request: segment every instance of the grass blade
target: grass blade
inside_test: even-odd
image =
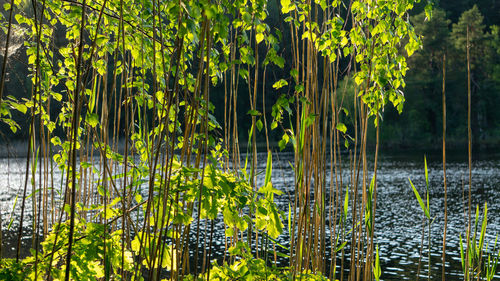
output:
[[[264,186],[265,186],[271,181],[272,167],[272,156],[271,151],[268,151],[267,164],[266,169],[265,182]]]
[[[462,237],[463,236],[459,235],[459,239],[460,251],[461,260],[462,270],[465,276],[465,262],[464,255],[463,242]]]
[[[426,156],[424,156],[424,161],[425,177],[427,189],[429,186],[428,173],[428,169],[427,165]]]
[[[373,269],[373,273],[376,281],[379,281],[380,279],[381,274],[381,270],[379,256],[379,249],[378,244],[376,250],[376,255],[375,264]]]
[[[479,245],[479,252],[481,252],[483,247],[484,239],[486,233],[487,221],[487,203],[485,202],[483,218],[483,222],[482,222],[480,238]]]
[[[425,214],[427,218],[431,218],[430,217],[429,213],[422,200],[417,190],[414,186],[411,180],[411,179],[408,178],[409,181],[415,195],[420,206]]]
[[[16,195],[10,216],[9,224],[8,225],[7,230],[10,230],[11,227],[14,219],[14,211],[16,207],[18,199],[18,195]]]
[[[346,186],[345,198],[344,203],[344,219],[346,219],[348,210],[349,196],[348,186]]]

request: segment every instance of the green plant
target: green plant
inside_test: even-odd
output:
[[[417,200],[424,214],[427,219],[428,233],[428,271],[428,280],[430,280],[431,272],[431,225],[434,219],[431,218],[430,203],[428,171],[426,158],[424,155],[424,168],[425,174],[426,196],[426,202],[425,205],[419,193],[415,187],[410,179],[408,179]],[[418,279],[419,272],[417,272],[417,277]],[[422,232],[422,240],[424,234]],[[420,259],[419,261],[419,269],[420,267]]]
[[[0,280],[5,280],[20,281],[27,280],[29,271],[27,271],[28,265],[22,261],[20,262],[16,262],[15,259],[2,258],[0,261]]]
[[[103,278],[121,280],[136,280],[130,278],[134,262],[132,252],[125,250],[124,260],[122,260],[121,235],[121,230],[114,231],[105,239],[103,239],[104,228],[108,227],[107,225],[92,223],[88,223],[83,220],[77,220],[75,226],[75,238],[73,246],[73,256],[72,265],[69,278],[72,280],[93,280]],[[37,256],[32,249],[32,255],[17,263],[12,260],[4,259],[0,267],[0,277],[4,280],[47,280],[50,275],[51,280],[65,280],[65,262],[68,245],[69,221],[60,224],[54,225],[54,229],[46,238],[42,243],[42,250]],[[124,277],[123,272],[129,277]]]
[[[497,249],[497,243],[498,235],[496,239],[492,250],[490,251],[488,243],[484,245],[485,241],[487,224],[487,205],[485,202],[483,210],[483,216],[480,229],[478,229],[480,220],[479,213],[479,205],[476,206],[476,210],[473,231],[470,236],[466,235],[465,237],[466,241],[466,245],[465,250],[462,235],[460,235],[460,252],[463,275],[465,280],[471,280],[475,278],[485,279],[489,281],[493,279],[496,273],[496,270],[500,256],[500,250]],[[479,237],[477,235],[479,230]]]
[[[234,247],[232,247],[229,251],[231,255],[239,256],[238,260],[231,264],[218,265],[214,263],[212,267],[208,273],[197,277],[195,280],[211,280],[215,281],[234,280],[261,281],[270,280],[278,281],[293,280],[318,281],[323,280],[329,280],[320,273],[316,274],[313,274],[309,271],[304,271],[295,275],[294,275],[285,267],[268,266],[263,259],[254,258],[250,253],[250,249],[246,243],[239,243]]]
[[[35,249],[27,264],[33,264],[32,278],[85,278],[93,274],[104,279],[112,278],[158,280],[166,276],[174,281],[189,276],[210,276],[216,219],[222,217],[230,267],[214,265],[213,274],[240,275],[249,272],[260,279],[263,272],[274,272],[267,267],[269,246],[276,246],[276,239],[283,231],[283,214],[274,201],[282,192],[274,187],[271,179],[273,160],[267,132],[265,86],[266,70],[275,67],[284,69],[272,83],[275,91],[288,90],[271,109],[271,129],[282,128],[281,149],[291,142],[294,150],[294,197],[288,222],[291,241],[288,277],[305,276],[322,279],[326,269],[326,244],[332,242],[333,269],[337,253],[346,245],[348,206],[352,206],[352,274],[365,280],[380,276],[378,254],[374,253],[379,116],[386,103],[392,103],[400,112],[404,99],[401,91],[407,67],[406,59],[399,51],[404,48],[409,56],[418,48],[420,40],[407,20],[407,13],[417,1],[352,1],[345,19],[341,1],[281,1],[273,8],[287,18],[281,24],[288,24],[291,30],[285,34],[267,24],[271,2],[262,0],[142,1],[111,0],[99,1],[73,1],[50,0],[33,3],[33,17],[20,11],[14,15],[18,25],[26,29],[26,51],[33,95],[20,104],[3,102],[0,114],[7,115],[6,106],[30,113],[29,147],[24,195],[30,170],[33,193],[21,201],[31,200],[33,207],[33,236],[43,229],[44,240],[41,252]],[[337,95],[340,62],[349,60],[354,64],[353,126],[340,121],[350,113],[342,104],[344,93]],[[239,94],[244,87],[248,88],[247,120],[249,131],[244,166],[240,165]],[[343,195],[341,139],[354,143],[353,175]],[[367,133],[372,120],[377,127],[374,175],[368,188]],[[263,128],[266,135],[267,159],[263,185],[258,187],[257,135]],[[217,122],[216,95],[213,86],[224,87],[224,127]],[[291,60],[287,62],[282,58],[284,37],[291,38]],[[327,144],[330,144],[331,180],[327,185]],[[60,188],[54,187],[54,164],[62,175]],[[91,239],[105,242],[85,248]],[[232,253],[237,248],[253,256]],[[346,134],[354,126],[354,140]],[[23,231],[23,219],[21,215],[19,242]],[[258,97],[262,97],[262,109],[258,108]],[[358,186],[363,192],[363,198],[358,198]],[[352,24],[344,22],[351,14]],[[263,251],[267,259],[259,259]]]

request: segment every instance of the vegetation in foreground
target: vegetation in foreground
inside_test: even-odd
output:
[[[34,240],[31,256],[21,260],[18,246],[16,259],[1,259],[0,278],[40,280],[160,280],[205,279],[288,280],[298,278],[310,280],[379,280],[381,271],[374,233],[377,196],[377,167],[381,113],[391,103],[398,112],[402,111],[407,60],[421,45],[421,40],[408,20],[408,11],[420,1],[275,1],[127,1],[123,0],[85,1],[48,0],[27,2],[12,0],[3,7],[9,14],[0,21],[6,36],[0,90],[0,119],[14,131],[20,128],[11,117],[15,110],[29,117],[29,141],[25,184],[22,196],[19,241],[23,232],[26,204],[32,204],[31,224]],[[4,90],[6,67],[9,56],[9,39],[12,31],[24,33],[30,76],[31,98],[19,100]],[[291,147],[294,152],[294,188],[287,215],[277,208],[273,198],[282,194],[272,184],[272,156],[269,138],[272,131],[279,136],[279,148]],[[482,260],[482,241],[477,245],[470,218],[463,257],[464,278],[469,280],[486,272],[485,279],[494,276],[495,268]],[[221,264],[213,259],[215,219],[224,221],[225,253]],[[265,137],[268,156],[265,171],[259,171],[257,163],[257,134]],[[240,102],[243,98],[251,101],[248,112],[249,130],[242,132],[238,125]],[[375,131],[373,173],[368,172],[367,144],[368,128]],[[349,149],[351,177],[341,177],[342,149]],[[291,247],[283,248],[275,239],[284,232],[286,218]],[[215,104],[212,89],[217,85],[223,89],[222,102]],[[288,260],[289,267],[273,267],[279,254]],[[54,186],[54,168],[62,172],[61,186]],[[431,224],[428,200],[425,208],[415,188],[415,194]],[[339,82],[342,77],[351,77],[354,82],[350,88]],[[275,104],[266,104],[266,95],[278,95]],[[279,15],[279,22],[271,24],[267,16],[272,13]],[[240,153],[241,142],[247,135],[247,152]],[[425,18],[430,18],[431,8],[425,6]],[[467,36],[467,60],[470,67],[469,40]],[[222,112],[222,120],[214,118],[215,110]],[[332,245],[328,260],[326,244]],[[353,121],[350,125],[343,122],[349,116]]]

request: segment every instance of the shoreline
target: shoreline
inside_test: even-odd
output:
[[[409,143],[381,143],[379,149],[380,153],[393,155],[394,154],[433,154],[442,152],[440,140],[433,144]],[[28,141],[24,140],[13,140],[15,141],[0,142],[0,158],[25,158],[28,153]],[[473,144],[472,151],[473,155],[491,154],[493,156],[500,154],[498,148],[500,145],[500,141],[494,140],[486,140]],[[446,144],[446,149],[449,155],[467,153],[467,142],[450,142]],[[294,153],[291,144],[287,145],[285,149],[280,150],[277,142],[270,142],[270,148],[273,153]],[[266,153],[266,142],[257,142],[257,153]],[[118,152],[123,153],[125,145],[122,138],[118,144]],[[367,144],[367,152],[370,154],[375,152],[375,144]],[[248,148],[246,144],[240,144],[240,154],[244,155]],[[347,154],[349,150],[342,146],[341,151],[342,154]],[[51,145],[53,151],[59,151],[57,146]],[[329,151],[329,142],[326,149]],[[354,146],[351,144],[350,149]]]

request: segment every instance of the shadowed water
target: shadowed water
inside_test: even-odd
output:
[[[400,154],[386,155],[382,154],[379,160],[376,219],[375,226],[375,243],[379,245],[379,249],[383,280],[415,280],[417,271],[422,233],[423,213],[416,200],[408,181],[409,177],[423,196],[425,189],[423,155],[414,155]],[[459,249],[459,235],[465,233],[467,208],[466,201],[468,190],[468,172],[467,159],[460,156],[449,158],[447,165],[448,197],[448,219],[446,272],[448,280],[462,280]],[[496,234],[500,234],[500,155],[492,153],[474,156],[472,175],[472,200],[473,212],[478,203],[482,212],[485,201],[488,205],[488,224],[486,240],[492,247]],[[2,227],[4,238],[3,246],[4,256],[13,256],[15,252],[15,236],[19,226],[22,190],[25,172],[25,159],[18,158],[0,159],[0,209],[2,217]],[[428,155],[431,210],[431,216],[435,218],[431,227],[431,279],[435,280],[441,277],[441,259],[444,216],[444,198],[442,165],[439,153]],[[293,198],[293,173],[288,162],[293,162],[293,154],[281,153],[273,155],[273,185],[277,188],[283,190],[284,194],[276,198],[279,206],[284,212],[288,211],[289,198]],[[224,229],[220,220],[214,226],[212,258],[222,260],[224,248]],[[30,239],[31,233],[30,227],[32,219],[32,202],[29,198],[26,202],[25,219],[25,234],[23,238],[23,253],[27,255],[27,250],[31,245]],[[427,278],[427,236],[425,236],[423,254],[420,274],[422,279]],[[210,229],[210,224],[202,220],[200,241],[208,242],[210,235],[209,230],[205,233],[204,228]],[[258,171],[265,171],[266,155],[260,153],[258,163]],[[348,184],[349,172],[347,166],[343,166],[343,182]],[[288,234],[284,233],[279,239],[284,246],[289,246]],[[55,182],[55,194],[61,193],[60,182]],[[277,260],[282,264],[286,264],[286,259]],[[200,255],[205,245],[200,245]],[[332,258],[328,255],[324,258],[328,261]],[[17,206],[13,209],[18,194]],[[262,184],[262,176],[257,184]],[[277,251],[286,252],[278,247]],[[32,193],[28,186],[28,194]],[[286,218],[284,219],[286,233]],[[196,239],[191,237],[191,243]],[[344,161],[348,162],[345,154]]]

